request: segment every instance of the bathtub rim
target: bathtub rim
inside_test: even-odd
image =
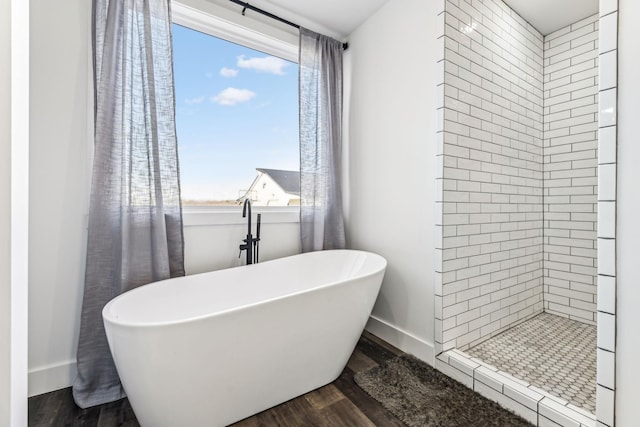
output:
[[[139,322],[121,321],[115,318],[109,311],[111,307],[116,304],[118,299],[124,298],[127,294],[138,291],[146,286],[171,280],[178,279],[174,278],[166,279],[143,285],[120,294],[109,301],[102,309],[102,317],[106,327],[106,323],[119,327],[150,328],[159,327],[163,327],[186,324],[217,317],[263,305],[296,296],[349,283],[354,281],[368,278],[381,273],[385,273],[388,262],[384,257],[376,253],[368,251],[351,249],[332,249],[331,252],[340,252],[359,253],[378,258],[381,262],[381,267],[366,274],[351,277],[346,280],[329,282],[311,288],[283,294],[270,298],[238,306],[196,316],[188,317],[178,320],[146,322]],[[263,262],[262,264],[270,263],[285,259],[304,255],[309,253],[322,252],[327,251],[316,251],[312,252],[296,254]],[[212,270],[214,271],[205,272],[183,277],[194,277],[202,275],[211,274],[222,270]],[[224,270],[247,268],[252,268],[253,265],[244,265],[229,268]]]

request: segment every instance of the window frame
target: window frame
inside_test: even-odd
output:
[[[240,24],[224,17],[227,9],[221,10],[219,15],[190,6],[184,3],[172,2],[172,22],[179,25],[234,43],[248,47],[295,63],[299,63],[298,52],[298,35],[277,30],[272,27],[268,31],[261,31],[259,27],[265,26],[258,21],[248,19],[234,11],[230,12],[252,25],[251,27]],[[242,206],[192,206],[188,205],[182,207],[183,215],[183,227],[233,225],[243,224],[247,221],[240,214]],[[251,210],[255,213],[269,213],[262,217],[262,222],[275,224],[282,223],[299,223],[300,206],[256,206]]]

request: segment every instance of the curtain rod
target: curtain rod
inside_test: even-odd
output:
[[[251,5],[247,2],[239,0],[230,0],[231,2],[239,5],[243,7],[242,13],[244,16],[247,9],[251,10],[288,25],[298,29],[301,27],[297,24],[280,17],[269,12]],[[343,43],[343,48],[344,50],[348,49],[348,43]]]

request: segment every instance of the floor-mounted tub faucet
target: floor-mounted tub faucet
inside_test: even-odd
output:
[[[244,243],[239,246],[241,252],[246,249],[246,263],[247,265],[258,262],[259,252],[260,230],[261,222],[261,214],[257,214],[257,234],[256,238],[253,238],[251,220],[251,201],[247,198],[244,202],[242,216],[247,218],[247,236],[243,241]]]

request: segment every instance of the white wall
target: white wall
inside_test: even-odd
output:
[[[349,247],[377,252],[389,260],[386,275],[368,330],[407,351],[433,364],[434,313],[433,302],[434,256],[434,223],[436,132],[436,63],[439,50],[436,39],[437,2],[418,0],[391,0],[350,35],[346,60],[351,74],[345,90],[348,162],[346,213],[347,242]]]
[[[617,333],[616,360],[616,426],[625,427],[638,425],[638,404],[640,393],[640,343],[638,326],[640,322],[640,270],[638,263],[640,256],[640,192],[637,184],[640,177],[640,140],[638,130],[638,112],[640,112],[640,82],[637,77],[640,67],[640,53],[637,40],[637,23],[640,18],[640,3],[636,0],[619,0],[618,75],[618,133],[617,244]]]
[[[90,174],[89,155],[93,111],[90,102],[90,63],[89,53],[91,4],[82,0],[62,2],[32,2],[31,27],[31,54],[32,62],[31,85],[31,134],[30,235],[29,358],[31,395],[68,386],[75,373],[75,358],[84,272],[86,237],[86,220]]]
[[[28,207],[29,89],[29,4],[17,1],[7,1],[0,4],[0,94],[0,387],[0,425],[15,427],[27,425],[27,333],[28,227]]]
[[[0,67],[0,425],[9,425],[11,406],[11,383],[10,379],[11,361],[11,280],[10,260],[11,212],[11,102],[11,13],[10,2],[0,2],[0,63],[4,65]]]
[[[237,209],[227,209],[228,213],[219,214],[201,213],[184,214],[185,260],[185,269],[187,275],[237,266],[245,265],[246,253],[239,254],[239,246],[247,233],[246,219],[241,217],[242,207],[238,205]],[[253,209],[252,227],[254,238],[256,231],[256,214],[262,211],[261,239],[259,247],[259,261],[262,262],[295,254],[300,252],[299,224],[297,220],[299,215],[297,211],[282,212],[266,210]]]

